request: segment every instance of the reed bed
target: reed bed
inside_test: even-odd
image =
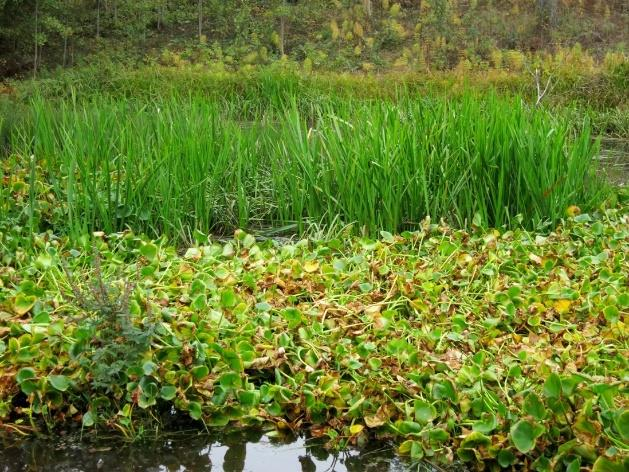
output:
[[[594,172],[592,161],[599,145],[591,138],[587,121],[576,134],[568,122],[527,106],[520,98],[501,98],[490,94],[481,98],[469,94],[455,99],[402,97],[396,102],[333,98],[313,100],[283,92],[265,106],[253,97],[225,100],[198,95],[136,100],[102,96],[56,100],[32,98],[23,117],[4,133],[8,146],[4,173],[22,176],[33,192],[46,193],[50,208],[28,207],[31,223],[75,235],[99,229],[108,233],[128,228],[154,236],[166,235],[178,240],[190,240],[195,230],[205,233],[230,231],[238,227],[251,230],[281,228],[302,233],[313,224],[323,227],[351,225],[356,232],[373,234],[383,230],[395,232],[416,228],[425,217],[444,220],[461,228],[475,224],[483,227],[522,226],[533,228],[558,221],[572,204],[587,210],[596,207],[606,196],[609,188]],[[7,217],[12,210],[5,201],[0,207]]]

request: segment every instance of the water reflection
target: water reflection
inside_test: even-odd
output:
[[[601,141],[601,151],[598,160],[604,173],[611,182],[616,185],[625,186],[629,184],[629,140],[623,139],[607,138]]]
[[[5,440],[0,451],[0,472],[29,471],[57,471],[61,472],[116,471],[178,472],[191,471],[258,472],[281,472],[285,471],[310,472],[398,471],[417,470],[429,471],[431,467],[413,465],[396,455],[394,447],[387,443],[381,443],[368,449],[348,451],[336,454],[326,450],[319,441],[298,437],[270,437],[260,431],[238,431],[217,436],[199,435],[179,435],[164,439],[131,444],[112,439],[85,440],[81,442],[60,438],[52,440],[48,439]]]

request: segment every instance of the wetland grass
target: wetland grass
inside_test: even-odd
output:
[[[594,173],[592,161],[599,145],[591,139],[588,122],[576,134],[568,123],[541,110],[528,108],[519,98],[507,99],[491,95],[480,98],[471,94],[454,99],[405,97],[394,102],[335,98],[311,100],[278,91],[266,109],[252,97],[226,101],[195,96],[173,96],[159,100],[132,100],[103,96],[53,101],[34,97],[27,108],[27,116],[8,131],[9,153],[7,164],[12,169],[28,168],[30,156],[34,156],[39,191],[48,192],[59,206],[54,213],[39,212],[40,225],[76,235],[95,230],[114,232],[129,228],[156,237],[163,235],[189,241],[193,232],[231,232],[235,228],[250,229],[292,227],[301,232],[312,222],[324,228],[334,224],[352,225],[357,232],[376,234],[381,230],[393,232],[416,228],[423,218],[443,219],[459,227],[496,227],[522,225],[530,229],[558,221],[572,204],[590,211],[604,199],[609,188]]]

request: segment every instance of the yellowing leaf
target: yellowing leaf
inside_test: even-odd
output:
[[[378,414],[376,414],[376,415],[364,417],[365,424],[370,428],[376,428],[381,426],[385,424],[386,423],[388,418]]]
[[[13,310],[17,315],[21,316],[29,312],[34,305],[37,300],[36,296],[30,295],[18,294],[15,299],[13,306]]]
[[[571,205],[573,206],[569,206],[566,211],[567,216],[572,217],[579,215],[581,213],[581,209],[577,206],[575,205]]]
[[[184,255],[184,259],[188,259],[197,260],[201,259],[202,255],[201,250],[198,248],[191,247],[193,248],[188,248],[185,254]]]
[[[355,424],[350,427],[350,434],[353,435],[357,435],[361,433],[363,431],[364,427],[362,424]]]
[[[319,262],[310,260],[304,263],[304,269],[307,273],[311,273],[316,272],[319,268]]]
[[[473,261],[473,259],[471,255],[467,253],[461,253],[457,258],[457,263],[460,265],[466,265]]]
[[[567,313],[570,309],[572,303],[570,300],[562,299],[554,302],[553,306],[558,313],[563,314]]]
[[[539,265],[543,264],[542,263],[542,258],[532,253],[530,253],[529,256],[529,260]]]
[[[382,308],[382,304],[376,304],[365,307],[364,311],[366,315],[373,316],[377,315],[381,312]]]

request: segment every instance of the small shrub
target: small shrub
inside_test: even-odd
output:
[[[94,264],[94,279],[84,287],[75,280],[66,266],[66,273],[73,295],[69,300],[81,313],[77,320],[77,341],[71,349],[71,354],[75,356],[83,368],[91,374],[91,382],[94,388],[108,391],[114,388],[124,386],[128,380],[128,369],[138,365],[148,350],[155,330],[155,324],[150,322],[142,327],[137,326],[130,311],[130,303],[134,285],[128,281],[114,282],[106,278],[102,272],[100,256],[95,249],[93,258]]]

